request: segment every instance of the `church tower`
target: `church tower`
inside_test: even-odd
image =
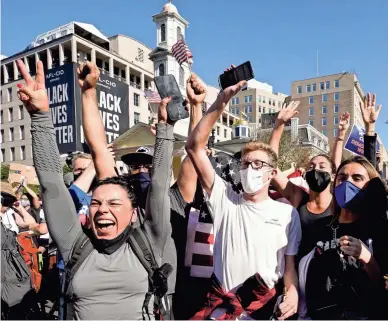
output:
[[[171,50],[173,45],[178,41],[185,38],[186,30],[189,24],[179,13],[175,5],[170,1],[166,4],[165,4],[161,12],[153,16],[153,20],[156,25],[156,40],[157,38],[156,48],[150,53],[149,57],[154,63],[154,77],[169,74],[174,75],[183,95],[185,96],[186,92],[185,88],[187,79],[190,75],[190,71],[188,63],[184,63],[180,66],[172,54]]]

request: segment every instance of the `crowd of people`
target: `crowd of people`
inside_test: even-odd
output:
[[[116,166],[114,145],[108,145],[96,98],[96,86],[100,70],[91,62],[82,63],[77,70],[82,99],[82,124],[90,154],[76,154],[71,161],[73,173],[64,177],[49,108],[43,65],[38,61],[36,79],[31,77],[21,60],[17,64],[26,83],[19,86],[19,97],[30,114],[34,165],[40,184],[40,194],[36,195],[25,182],[16,187],[7,183],[1,184],[2,262],[2,319],[165,319],[224,320],[247,319],[279,320],[294,319],[386,319],[388,298],[388,250],[387,187],[378,170],[375,125],[380,109],[376,107],[376,96],[368,94],[360,105],[365,125],[364,156],[356,156],[342,161],[343,142],[350,123],[350,114],[344,113],[340,119],[339,132],[331,155],[322,154],[312,157],[307,168],[282,171],[277,166],[280,141],[285,126],[298,112],[298,102],[291,102],[280,110],[268,145],[258,141],[247,142],[239,154],[217,157],[207,143],[212,129],[230,101],[245,85],[244,81],[223,90],[209,109],[203,114],[202,107],[207,89],[193,73],[187,81],[187,108],[190,114],[186,157],[181,164],[177,181],[172,181],[174,123],[168,117],[167,106],[172,98],[164,98],[159,105],[154,148],[144,147],[121,157],[131,171],[127,174],[120,173]]]

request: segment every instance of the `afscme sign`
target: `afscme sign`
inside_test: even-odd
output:
[[[84,138],[82,125],[81,94],[77,81],[76,66],[78,65],[70,63],[50,70],[46,73],[46,84],[49,100],[51,115],[56,134],[56,138],[60,153],[66,153],[74,151],[82,151],[84,148]],[[108,142],[112,141],[126,131],[129,127],[129,89],[128,85],[106,75],[101,75],[97,85],[97,99],[100,115],[104,125]]]

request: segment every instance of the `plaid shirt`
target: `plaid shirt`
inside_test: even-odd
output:
[[[249,315],[263,307],[265,304],[275,296],[276,292],[275,288],[269,289],[265,282],[257,272],[256,274],[247,279],[237,291],[236,293],[230,292],[226,292],[219,281],[213,273],[212,278],[212,287],[207,296],[207,300],[203,309],[196,313],[190,320],[203,320],[208,319],[217,308],[223,308],[227,311],[217,320],[234,320],[239,317],[244,311]]]

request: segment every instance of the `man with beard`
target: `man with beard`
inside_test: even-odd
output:
[[[75,319],[139,319],[153,316],[148,307],[151,302],[146,300],[150,289],[149,275],[143,263],[145,257],[140,257],[138,249],[140,245],[133,242],[136,233],[145,239],[144,244],[149,243],[150,260],[154,262],[153,267],[160,265],[167,238],[171,231],[169,221],[168,183],[171,172],[171,160],[165,156],[172,153],[173,142],[170,138],[173,131],[173,123],[168,122],[166,107],[170,99],[164,99],[159,108],[159,123],[157,127],[156,154],[160,157],[167,159],[166,165],[169,170],[159,171],[163,176],[153,180],[149,190],[149,205],[142,231],[132,227],[137,218],[136,201],[132,186],[125,180],[117,176],[116,171],[103,173],[96,168],[98,181],[94,189],[89,213],[91,227],[90,231],[83,231],[71,198],[62,179],[62,169],[53,126],[50,115],[42,62],[38,61],[36,80],[32,79],[21,60],[17,63],[27,85],[18,85],[20,98],[31,115],[33,154],[37,174],[41,183],[43,203],[50,232],[57,244],[66,263],[75,259],[73,254],[76,249],[88,250],[88,255],[79,265],[69,282],[72,295],[70,305]],[[82,93],[84,124],[95,121],[92,111],[98,111],[95,86],[99,76],[99,70],[88,62],[90,72],[85,79],[79,79]],[[93,155],[96,164],[107,159],[114,161],[107,146],[105,134],[104,139],[90,148],[101,153]],[[104,127],[95,127],[95,132],[104,131]],[[85,240],[80,248],[79,242]],[[169,305],[162,299],[164,306]]]

